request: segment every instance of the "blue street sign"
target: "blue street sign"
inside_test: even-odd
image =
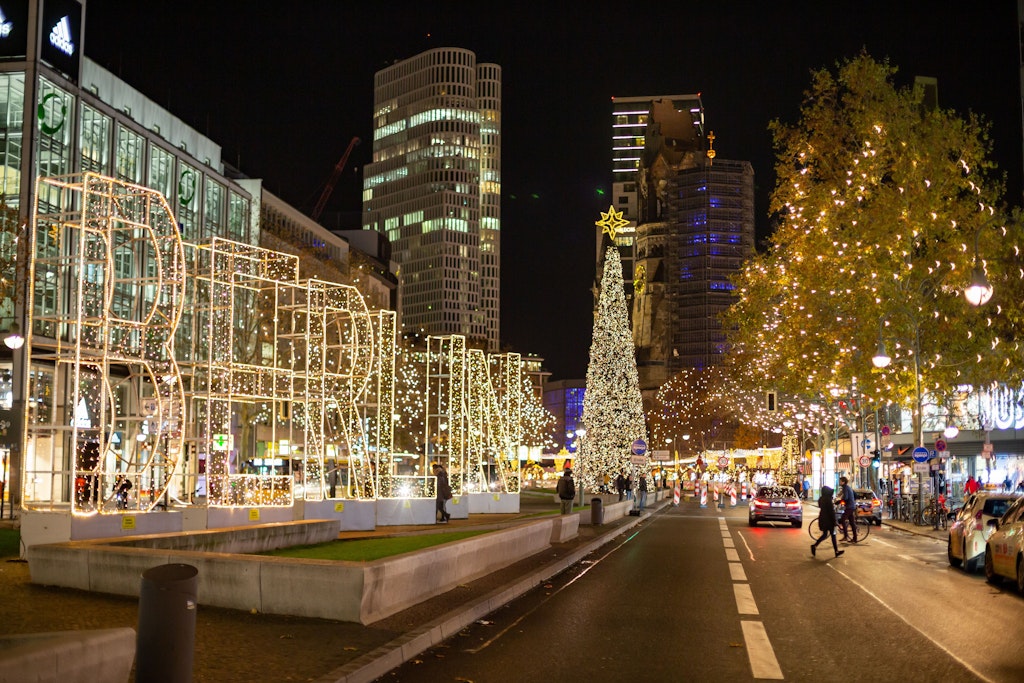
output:
[[[917,447],[913,450],[912,454],[914,461],[921,463],[925,462],[929,459],[930,455],[929,450],[923,447]]]
[[[644,455],[647,449],[647,445],[645,441],[641,439],[636,439],[632,444],[631,450],[634,455]]]

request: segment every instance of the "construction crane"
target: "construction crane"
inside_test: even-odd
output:
[[[336,165],[310,215],[314,221],[318,221],[326,205],[354,147],[360,144],[361,140],[357,137],[353,137],[344,153]]]

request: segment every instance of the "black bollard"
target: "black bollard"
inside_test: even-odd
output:
[[[595,496],[591,501],[591,525],[602,525],[604,520],[603,503],[603,499]]]
[[[151,568],[143,572],[140,592],[136,655],[136,683],[191,683],[193,676],[194,645],[197,599],[198,569],[188,564],[166,564]]]

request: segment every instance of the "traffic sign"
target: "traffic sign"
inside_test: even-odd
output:
[[[928,449],[919,446],[914,449],[912,455],[915,462],[921,463],[926,462],[929,458],[930,454]]]
[[[928,474],[930,470],[929,465],[925,462],[918,462],[913,465],[913,472],[919,474]]]
[[[719,467],[723,468],[728,466],[729,460],[727,456],[723,455],[718,458],[718,463]]]
[[[890,435],[891,431],[890,427],[886,425],[882,425],[881,431],[882,435],[886,436]]]
[[[866,455],[861,455],[858,460],[861,467],[868,467],[871,462],[871,458]]]
[[[636,439],[632,444],[631,448],[631,452],[635,455],[644,455],[647,450],[647,446],[646,442],[642,439]]]
[[[631,464],[637,466],[643,466],[647,464],[647,460],[646,456],[642,455],[633,455],[630,460]]]
[[[942,452],[947,450],[947,443],[942,439],[938,439],[935,443],[935,450]]]

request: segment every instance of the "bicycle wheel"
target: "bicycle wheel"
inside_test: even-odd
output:
[[[866,518],[857,518],[857,542],[863,541],[870,535],[872,523],[870,519]]]
[[[822,532],[819,525],[819,518],[815,518],[807,525],[808,532],[812,540],[816,540],[820,537]]]

